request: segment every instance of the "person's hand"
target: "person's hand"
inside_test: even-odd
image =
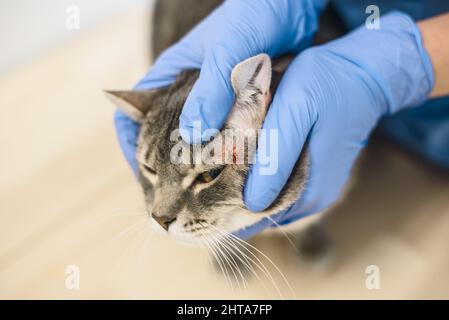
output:
[[[285,223],[296,219],[300,216],[318,212],[326,208],[336,200],[349,176],[351,168],[359,152],[366,144],[371,131],[382,116],[396,112],[404,107],[420,105],[428,97],[433,85],[433,75],[430,61],[422,45],[419,30],[413,21],[406,15],[399,13],[393,13],[381,18],[381,28],[377,30],[368,30],[362,27],[342,38],[319,47],[308,49],[296,57],[288,68],[278,88],[264,123],[264,129],[275,129],[279,131],[277,149],[279,153],[277,171],[275,175],[260,175],[262,165],[256,162],[246,184],[245,197],[247,206],[253,211],[262,211],[275,199],[287,180],[307,139],[309,139],[310,173],[305,186],[305,191],[299,200],[290,210],[279,215],[276,220]],[[263,133],[259,140],[259,149],[268,140]]]
[[[298,52],[309,44],[318,25],[319,13],[328,0],[227,0],[203,21],[175,45],[165,51],[157,60],[146,76],[136,85],[135,89],[151,89],[171,84],[182,70],[196,68],[201,70],[200,76],[187,100],[180,118],[180,127],[191,134],[183,139],[192,140],[193,121],[201,121],[201,131],[211,128],[220,129],[234,101],[234,95],[230,81],[232,68],[241,61],[260,53],[267,53],[273,57],[288,52]],[[135,151],[136,137],[139,129],[138,125],[118,110],[115,119],[119,141],[126,158],[134,170],[136,169]],[[193,136],[201,137],[201,133]]]

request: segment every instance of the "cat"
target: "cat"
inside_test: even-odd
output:
[[[235,145],[222,145],[223,139],[215,139],[202,145],[189,145],[180,138],[178,119],[185,101],[199,74],[199,70],[186,70],[179,75],[173,84],[159,89],[138,91],[107,91],[111,100],[129,116],[142,125],[137,143],[138,178],[143,190],[150,222],[156,230],[166,233],[184,242],[195,243],[229,241],[229,234],[256,223],[262,219],[289,208],[301,196],[308,173],[308,162],[307,145],[303,150],[287,182],[278,197],[270,207],[259,213],[250,212],[245,206],[243,200],[243,189],[255,148],[244,142],[243,155],[236,154]],[[260,54],[239,63],[232,71],[231,80],[236,99],[232,110],[218,135],[226,137],[228,131],[233,131],[236,141],[248,141],[256,136],[251,134],[261,127],[271,99],[291,57],[285,56],[272,62],[268,55]],[[165,0],[156,2],[153,29],[153,53],[155,57],[168,46],[175,42],[222,1],[216,0],[205,3],[199,0]],[[302,258],[321,259],[328,251],[330,240],[319,224],[320,214],[312,218],[302,219],[288,228],[301,230],[298,246]],[[227,163],[214,163],[210,158],[217,156],[206,153],[200,164],[191,162],[196,147],[205,148],[215,146],[212,150],[223,150]],[[173,161],[173,150],[182,150],[177,156],[183,161]],[[178,10],[181,4],[187,8],[195,8],[195,10]],[[236,156],[246,160],[240,163],[234,161]],[[327,41],[329,37],[318,36]],[[254,129],[249,134],[245,129]],[[232,255],[236,252],[226,252]]]
[[[116,105],[141,125],[136,158],[139,164],[138,178],[143,188],[148,209],[154,222],[178,239],[195,243],[204,235],[217,229],[230,233],[249,226],[268,216],[289,208],[301,194],[307,174],[307,152],[302,153],[287,183],[274,203],[267,209],[256,214],[246,209],[243,200],[243,189],[249,166],[255,150],[242,142],[243,148],[236,148],[235,143],[225,143],[233,140],[225,138],[231,135],[238,141],[255,141],[257,130],[261,128],[272,95],[283,71],[278,68],[286,68],[285,58],[272,69],[270,57],[264,53],[241,62],[233,69],[231,77],[236,100],[231,112],[221,131],[220,137],[204,145],[190,146],[181,139],[178,119],[185,101],[199,74],[199,70],[187,70],[180,74],[172,85],[159,89],[139,91],[108,91],[107,93]],[[191,160],[195,146],[208,150],[225,150],[227,155],[243,159],[240,164],[228,158],[213,164],[215,157],[204,151],[200,162],[196,164]],[[183,151],[182,157],[186,162],[173,161],[172,156],[175,149]]]

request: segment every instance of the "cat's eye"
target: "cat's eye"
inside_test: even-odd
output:
[[[146,164],[142,164],[142,165],[146,171],[152,174],[156,175],[156,171],[152,168]]]
[[[210,170],[206,172],[201,173],[197,178],[197,182],[202,183],[207,183],[212,181],[216,178],[217,178],[223,169],[223,167],[219,168],[217,168]]]

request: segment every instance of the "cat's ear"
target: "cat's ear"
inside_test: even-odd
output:
[[[159,90],[141,90],[119,91],[113,91],[105,90],[105,92],[108,97],[115,105],[136,122],[142,122],[145,116],[154,104],[155,99]]]
[[[259,90],[261,94],[265,95],[269,94],[272,73],[271,60],[267,54],[260,54],[245,60],[234,67],[231,76],[231,80],[233,88],[237,96],[238,96],[250,88]]]

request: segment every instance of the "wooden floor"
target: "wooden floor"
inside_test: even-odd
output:
[[[329,217],[328,226],[335,240],[335,254],[329,268],[322,270],[311,269],[296,258],[293,248],[285,238],[260,236],[256,239],[258,246],[281,270],[292,289],[286,283],[278,271],[266,261],[278,290],[262,272],[247,279],[246,288],[230,285],[209,265],[207,252],[203,249],[179,244],[169,238],[151,233],[144,218],[140,191],[119,151],[112,123],[113,109],[103,96],[101,88],[129,88],[147,69],[147,22],[143,13],[131,12],[87,34],[81,33],[73,40],[0,79],[0,147],[2,151],[0,162],[0,298],[64,298],[157,298],[299,298],[303,299],[330,298],[449,298],[449,175],[429,167],[381,140],[375,139],[360,162],[355,182],[345,201],[336,207]],[[378,266],[380,273],[380,290],[368,290],[365,284],[368,275],[364,272],[369,265]],[[80,290],[71,290],[66,287],[66,268],[72,265],[79,266]]]

